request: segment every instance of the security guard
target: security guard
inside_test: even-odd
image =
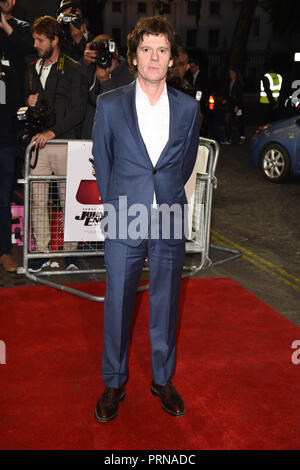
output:
[[[272,72],[265,73],[260,83],[260,102],[262,114],[264,120],[270,122],[279,119],[279,99],[282,83],[282,76],[279,74],[272,71]]]

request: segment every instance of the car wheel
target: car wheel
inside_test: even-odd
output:
[[[282,182],[287,179],[290,173],[290,157],[286,149],[279,144],[274,143],[266,146],[261,153],[260,162],[260,167],[264,177],[271,182],[278,183]]]

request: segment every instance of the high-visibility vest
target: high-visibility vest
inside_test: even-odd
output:
[[[272,93],[272,95],[275,101],[278,101],[282,84],[282,76],[276,73],[267,73],[263,76],[268,78],[270,85],[270,89]],[[268,104],[269,102],[269,98],[268,100],[267,94],[264,88],[263,80],[261,80],[260,85],[261,86],[260,93],[260,102],[264,104]]]

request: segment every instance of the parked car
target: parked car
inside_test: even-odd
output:
[[[259,127],[250,141],[250,159],[252,164],[260,169],[264,177],[269,181],[274,183],[278,183],[282,182],[292,175],[300,175],[300,119],[299,115],[284,119]]]

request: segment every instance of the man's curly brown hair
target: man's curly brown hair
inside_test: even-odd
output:
[[[178,56],[177,48],[178,46],[178,37],[176,32],[170,22],[164,17],[160,15],[149,17],[145,17],[140,19],[135,26],[134,30],[128,34],[127,39],[127,57],[129,69],[133,75],[137,75],[137,67],[133,63],[133,61],[136,57],[137,49],[141,40],[143,39],[144,35],[153,35],[157,36],[162,34],[166,37],[170,44],[171,48],[171,58],[175,64],[175,62]]]
[[[59,39],[60,46],[62,44],[64,37],[63,30],[61,25],[54,17],[46,15],[36,19],[31,29],[32,33],[43,34],[52,41],[56,35]]]

